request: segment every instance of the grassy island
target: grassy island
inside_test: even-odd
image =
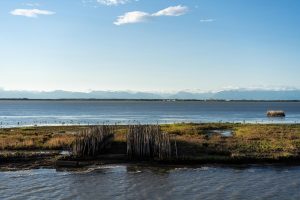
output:
[[[201,124],[191,123],[181,123],[177,124],[167,124],[159,125],[159,129],[164,133],[164,137],[168,136],[172,142],[176,143],[176,158],[166,161],[173,164],[178,163],[186,164],[191,163],[199,164],[208,163],[236,164],[243,163],[264,163],[287,162],[300,163],[300,124],[244,124],[222,123],[205,123]],[[127,146],[128,132],[130,129],[129,125],[117,125],[113,127],[114,137],[111,139],[109,147],[99,155],[92,157],[73,158],[72,156],[66,154],[71,151],[78,134],[90,128],[89,126],[62,126],[40,127],[8,128],[0,129],[0,168],[19,166],[25,167],[54,166],[61,160],[81,162],[81,161],[88,162],[107,163],[114,162],[131,162],[126,154],[128,150]],[[154,162],[157,160],[153,159],[150,161]]]

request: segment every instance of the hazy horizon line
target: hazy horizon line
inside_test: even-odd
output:
[[[118,92],[139,93],[144,93],[165,94],[174,94],[182,92],[195,93],[216,93],[226,91],[295,91],[300,90],[300,88],[294,87],[226,87],[221,89],[215,90],[209,90],[193,89],[171,90],[133,90],[129,89],[123,90],[103,89],[99,89],[77,90],[58,89],[48,90],[42,90],[20,89],[8,89],[1,87],[0,86],[0,91],[11,92],[28,92],[41,93],[60,92],[81,93],[85,93],[87,94],[95,92]]]

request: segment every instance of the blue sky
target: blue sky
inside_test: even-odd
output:
[[[300,1],[296,0],[169,0],[17,0],[1,0],[0,5],[0,87],[7,89],[28,90],[51,90],[60,89],[74,91],[105,90],[171,91],[186,90],[220,90],[226,88],[300,88]]]

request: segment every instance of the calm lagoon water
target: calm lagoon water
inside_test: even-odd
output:
[[[50,125],[73,124],[95,124],[134,123],[138,122],[143,123],[162,123],[185,122],[239,122],[262,123],[300,123],[300,102],[211,102],[189,101],[166,102],[160,101],[7,101],[2,100],[0,103],[0,127],[36,125]],[[285,118],[266,118],[266,110],[284,110],[287,115]]]
[[[177,200],[186,199],[190,200],[197,199],[262,199],[283,200],[287,199],[291,200],[300,198],[300,167],[264,167],[254,166],[247,168],[202,167],[196,168],[182,168],[174,169],[135,167],[123,165],[117,166],[104,166],[79,172],[57,171],[54,169],[41,169],[24,171],[8,172],[0,172],[0,199],[20,200],[27,199],[99,199],[103,200],[108,199],[133,199],[172,199]]]

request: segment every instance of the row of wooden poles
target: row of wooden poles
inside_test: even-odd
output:
[[[129,159],[147,160],[151,159],[162,160],[168,160],[172,159],[177,158],[177,147],[176,140],[172,140],[169,134],[162,132],[159,125],[130,125],[128,129],[127,136],[127,154]],[[104,152],[109,146],[113,140],[115,131],[116,130],[115,126],[107,125],[103,125],[101,126],[96,126],[86,130],[84,130],[78,135],[73,144],[73,155],[77,157],[93,157],[98,155]]]

